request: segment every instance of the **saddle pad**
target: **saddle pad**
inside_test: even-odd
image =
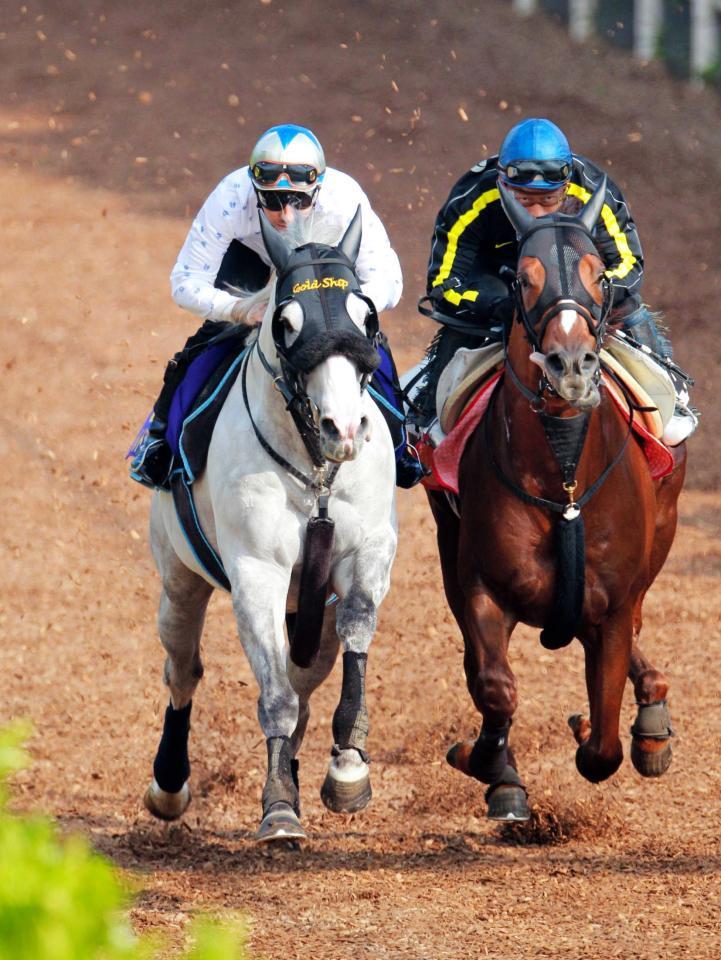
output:
[[[480,422],[487,408],[491,396],[504,371],[498,371],[482,386],[468,404],[455,426],[429,455],[429,450],[422,450],[422,461],[431,469],[431,473],[423,482],[428,489],[445,490],[458,494],[458,476],[461,458],[470,437]],[[652,479],[659,480],[671,473],[675,463],[674,455],[662,442],[651,434],[635,415],[632,427],[647,459]],[[605,373],[602,381],[608,392],[625,417],[628,418],[628,405],[620,389]]]
[[[653,480],[657,481],[669,475],[673,470],[676,463],[674,453],[661,440],[648,431],[639,420],[638,415],[634,415],[633,428],[635,434],[644,451]],[[605,373],[602,380],[608,392],[627,420],[628,417],[628,405],[620,389]]]
[[[607,340],[604,348],[601,352],[602,359],[606,359],[609,353],[622,366],[624,371],[624,382],[634,393],[635,389],[634,384],[638,384],[650,399],[652,405],[657,407],[664,427],[669,423],[674,413],[676,398],[676,393],[673,382],[667,371],[650,356],[643,351],[632,346],[618,336],[611,336]]]
[[[477,348],[459,348],[444,369],[439,378],[436,394],[436,408],[441,427],[446,434],[450,432],[479,384],[503,363],[503,344],[493,343]]]
[[[435,481],[436,487],[458,494],[458,474],[461,457],[470,437],[480,422],[486,410],[492,394],[504,371],[498,371],[480,387],[476,395],[467,406],[454,428],[433,451],[432,470],[429,480]]]
[[[651,408],[643,410],[635,410],[634,418],[639,420],[650,434],[658,439],[662,439],[664,426],[661,415],[656,405],[640,384],[633,379],[625,368],[609,353],[602,352],[601,357],[603,365],[623,383],[635,403],[642,407]],[[606,379],[613,379],[608,377],[604,371]]]

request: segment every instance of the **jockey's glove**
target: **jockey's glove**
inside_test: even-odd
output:
[[[504,297],[500,297],[492,301],[490,305],[489,314],[491,320],[503,325],[509,327],[513,319],[514,313],[514,298],[510,295]]]

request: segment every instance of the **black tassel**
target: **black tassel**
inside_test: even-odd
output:
[[[289,638],[291,659],[298,667],[307,668],[313,663],[318,654],[330,576],[332,549],[334,537],[334,520],[327,516],[327,507],[321,503],[318,517],[310,518],[307,525],[299,592],[298,609],[294,619],[292,634]]]
[[[574,637],[582,614],[585,588],[585,542],[583,517],[581,513],[572,519],[559,518],[555,529],[557,564],[554,603],[550,620],[541,632],[540,643],[547,649],[559,649],[569,644]]]

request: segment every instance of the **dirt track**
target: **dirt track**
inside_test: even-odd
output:
[[[0,443],[4,475],[1,721],[23,714],[35,722],[34,769],[18,778],[19,803],[49,811],[139,876],[138,927],[163,927],[177,937],[192,910],[241,909],[253,918],[253,947],[267,958],[656,958],[714,958],[721,955],[719,808],[721,773],[719,679],[721,584],[721,418],[710,395],[716,367],[719,273],[710,257],[721,239],[716,215],[708,217],[721,180],[721,106],[717,97],[670,82],[655,66],[634,65],[616,51],[570,48],[547,20],[518,21],[502,1],[468,6],[449,23],[439,3],[382,5],[241,3],[231,14],[221,6],[160,2],[151,16],[101,0],[90,13],[79,3],[3,6],[0,83],[12,95],[0,105],[0,193],[3,197],[2,317],[3,403]],[[632,202],[648,258],[647,300],[668,313],[680,361],[695,373],[705,423],[694,440],[677,544],[646,605],[645,649],[670,678],[677,739],[672,770],[660,782],[643,782],[627,761],[610,783],[594,788],[576,775],[566,715],[585,706],[580,648],[548,654],[531,631],[519,631],[512,648],[522,698],[514,730],[516,750],[541,822],[535,836],[505,836],[483,818],[482,790],[444,765],[445,748],[478,728],[462,676],[460,639],[443,599],[430,516],[421,491],[400,492],[401,541],[391,593],[384,606],[368,673],[375,800],[364,814],[339,818],[325,812],[318,797],[339,681],[338,670],[318,695],[302,759],[304,819],[313,841],[300,853],[259,850],[250,839],[257,822],[265,752],[255,717],[255,685],[235,637],[227,597],[213,599],[205,640],[206,677],[196,699],[191,753],[195,800],[182,827],[153,824],[139,806],[162,721],[161,652],[153,627],[157,587],[146,544],[148,493],[127,480],[122,457],[153,396],[165,361],[194,325],[169,300],[167,276],[195,208],[221,175],[243,162],[252,138],[269,123],[293,117],[316,128],[331,161],[364,183],[405,265],[406,294],[385,325],[405,366],[417,360],[431,331],[415,314],[434,213],[460,170],[497,143],[516,115],[550,114],[567,130],[575,148],[609,165]],[[626,731],[635,712],[629,689],[622,723]]]

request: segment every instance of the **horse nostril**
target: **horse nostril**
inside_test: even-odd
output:
[[[361,417],[360,423],[360,427],[361,431],[365,432],[367,430],[369,421],[368,422],[368,417],[364,415],[364,416]]]
[[[565,366],[559,353],[550,353],[546,355],[546,364],[550,371],[551,372],[559,376],[563,374]]]
[[[583,355],[581,362],[581,369],[591,372],[594,372],[599,363],[599,359],[596,353],[589,351]]]
[[[340,433],[332,419],[328,417],[323,417],[320,424],[323,432],[331,439],[336,440],[340,438]]]

